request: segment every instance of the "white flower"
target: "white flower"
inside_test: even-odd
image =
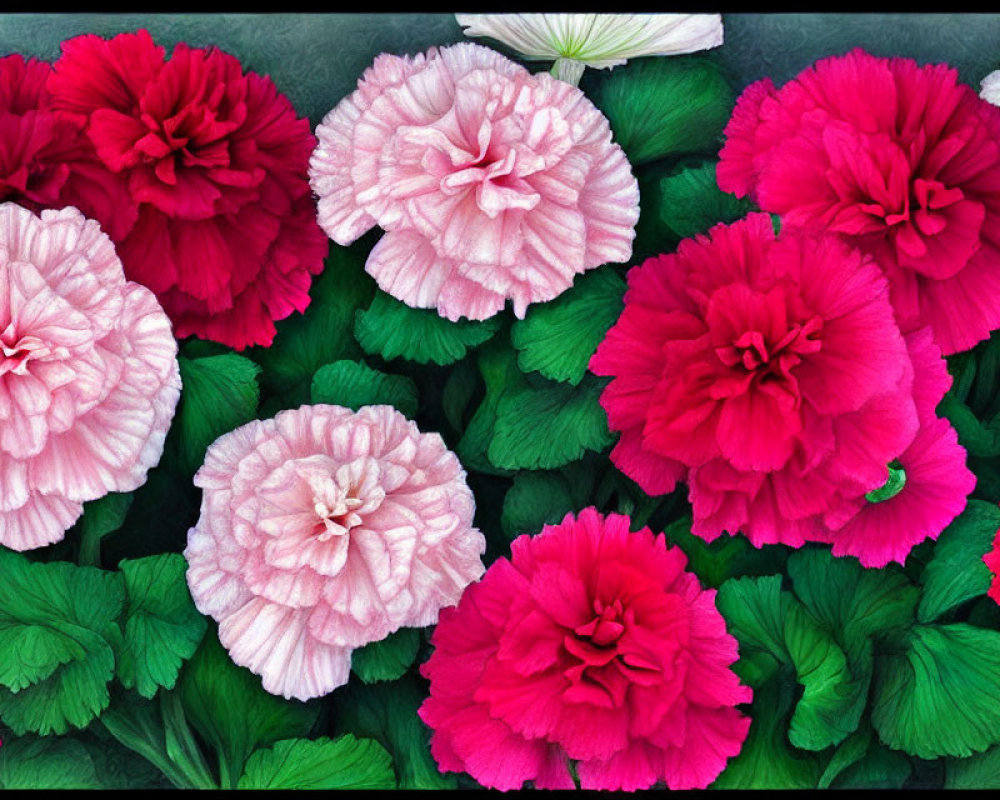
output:
[[[467,36],[487,36],[513,48],[527,59],[554,60],[553,74],[571,83],[577,83],[584,67],[609,68],[623,64],[629,59],[643,56],[683,54],[719,46],[724,41],[721,14],[455,14],[456,18]]]
[[[980,83],[981,88],[980,97],[993,105],[1000,105],[1000,70],[996,70],[988,74]]]

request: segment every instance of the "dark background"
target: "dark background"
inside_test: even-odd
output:
[[[0,15],[0,56],[13,52],[55,60],[61,40],[86,32],[107,36],[144,27],[169,51],[180,40],[195,46],[216,45],[241,59],[246,69],[270,76],[300,112],[317,124],[328,110],[354,89],[357,80],[379,52],[416,53],[429,47],[466,40],[452,14],[295,14],[18,13]],[[732,70],[739,87],[766,75],[780,85],[819,57],[842,53],[859,45],[873,54],[907,56],[923,63],[944,61],[959,69],[960,78],[976,88],[987,73],[1000,67],[1000,14],[920,14],[745,13],[724,15],[725,44],[716,51]]]

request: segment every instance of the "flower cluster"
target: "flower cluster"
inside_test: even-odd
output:
[[[745,533],[755,545],[780,542],[797,548],[807,540],[833,542],[835,553],[855,555],[869,567],[903,559],[916,542],[939,533],[963,508],[974,481],[950,424],[934,413],[951,380],[928,328],[903,336],[894,318],[886,279],[872,258],[835,237],[789,228],[776,237],[769,216],[755,213],[743,220],[682,243],[675,254],[652,258],[629,272],[624,311],[589,363],[595,373],[614,377],[601,397],[611,428],[623,433],[610,458],[650,494],[668,493],[681,478],[689,482],[695,533],[711,540],[725,531]],[[908,480],[903,493],[893,480],[904,474]]]
[[[365,406],[356,413],[338,406],[316,405],[281,412],[272,419],[251,422],[219,438],[211,446],[194,483],[204,490],[200,520],[190,531],[186,551],[189,585],[198,610],[219,620],[219,637],[235,662],[261,675],[267,691],[303,700],[326,694],[348,681],[352,650],[383,638],[401,626],[418,627],[436,623],[439,608],[456,603],[465,586],[483,573],[484,536],[471,526],[474,504],[462,467],[437,434],[421,434],[416,425],[390,406]]]
[[[357,90],[331,110],[317,129],[318,145],[310,163],[310,180],[319,200],[319,223],[335,242],[347,245],[377,224],[386,232],[368,256],[366,268],[383,290],[414,308],[434,308],[449,320],[488,318],[500,312],[509,298],[520,318],[530,303],[549,301],[570,287],[576,274],[600,265],[629,259],[638,213],[638,188],[622,149],[612,142],[608,122],[580,90],[545,74],[533,74],[496,52],[476,44],[464,43],[412,57],[380,55],[359,81]]]
[[[581,788],[635,791],[664,780],[670,789],[706,788],[740,749],[751,722],[733,707],[751,700],[752,693],[728,667],[737,659],[736,639],[729,635],[714,602],[715,592],[702,590],[696,577],[685,570],[686,556],[646,528],[630,533],[628,517],[612,514],[606,518],[590,507],[533,536],[522,535],[511,544],[511,556],[494,562],[481,581],[469,587],[456,608],[445,610],[431,640],[436,649],[421,671],[430,681],[430,695],[418,713],[433,730],[432,752],[443,770],[467,771],[484,786],[516,790],[530,779],[536,788],[574,789],[569,760],[573,760]]]

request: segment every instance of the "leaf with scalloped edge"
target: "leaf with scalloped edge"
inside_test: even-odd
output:
[[[873,697],[871,721],[885,745],[923,759],[935,759],[944,756],[963,758],[1000,743],[1000,705],[995,701],[1000,694],[1000,632],[957,623],[950,625],[914,625],[907,638],[908,648],[902,652],[894,652],[881,657]]]
[[[195,608],[188,589],[186,578],[187,563],[181,554],[167,553],[139,559],[120,561],[119,568],[123,577],[128,602],[125,617],[124,642],[117,666],[117,673],[125,689],[135,688],[142,697],[153,698],[160,686],[171,689],[175,686],[181,665],[193,655],[207,628],[206,619]]]
[[[480,345],[494,336],[503,322],[500,315],[481,321],[461,320],[453,322],[441,316],[433,309],[412,308],[382,291],[376,291],[369,308],[355,312],[354,335],[364,351],[387,360],[401,358],[423,364],[431,363],[448,365],[464,357],[468,351]]]

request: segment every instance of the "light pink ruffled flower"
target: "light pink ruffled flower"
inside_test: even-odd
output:
[[[391,406],[366,406],[356,412],[337,406],[318,405],[280,412],[273,419],[255,420],[219,438],[209,448],[194,483],[204,490],[200,519],[187,538],[188,582],[197,608],[219,621],[219,636],[234,662],[260,674],[266,691],[304,700],[325,694],[348,681],[353,649],[383,638],[402,626],[419,627],[436,623],[440,608],[457,603],[465,587],[483,574],[484,537],[472,524],[475,503],[460,463],[437,433],[424,433]]]
[[[127,280],[110,239],[74,207],[42,211],[40,217],[13,203],[0,204],[0,544],[15,550],[33,549],[59,540],[82,512],[82,504],[111,492],[129,492],[145,482],[147,471],[158,462],[181,390],[176,347],[169,320],[150,290]]]
[[[576,274],[608,262],[623,262],[630,258],[638,212],[638,186],[622,149],[611,141],[609,122],[578,89],[543,73],[534,75],[495,51],[469,42],[410,58],[382,54],[363,75],[356,91],[331,111],[315,131],[319,142],[310,162],[310,181],[318,197],[319,223],[333,240],[345,246],[377,224],[387,232],[370,253],[366,268],[383,290],[413,307],[433,308],[448,319],[485,319],[500,311],[510,297],[516,315],[522,318],[529,303],[549,301],[571,286]]]

